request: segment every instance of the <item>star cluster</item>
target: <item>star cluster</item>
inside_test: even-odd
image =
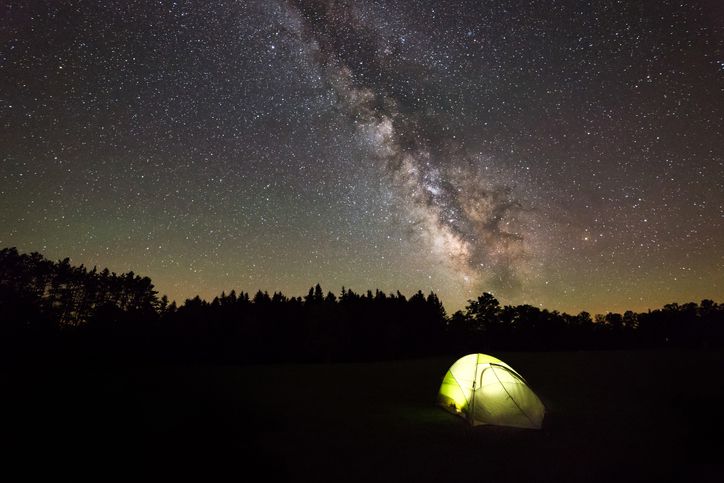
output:
[[[0,244],[120,271],[132,270],[151,276],[159,290],[178,300],[198,294],[208,298],[225,290],[280,290],[295,296],[317,282],[330,289],[435,290],[451,311],[482,291],[493,291],[504,303],[527,303],[568,311],[640,310],[674,301],[723,298],[724,9],[715,2],[548,1],[544,2],[260,0],[215,2],[126,1],[6,2],[0,8]]]

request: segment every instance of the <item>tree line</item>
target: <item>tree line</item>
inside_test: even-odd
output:
[[[207,360],[234,362],[371,360],[493,350],[561,350],[653,347],[724,347],[724,306],[709,300],[681,305],[673,304],[645,313],[626,312],[592,316],[585,311],[573,316],[528,305],[502,306],[489,292],[469,301],[465,309],[448,316],[436,293],[416,293],[408,298],[399,292],[388,294],[379,290],[358,293],[343,287],[339,295],[323,291],[318,283],[303,297],[289,297],[280,292],[226,292],[209,302],[198,297],[184,301],[180,306],[157,293],[150,279],[130,272],[121,274],[71,265],[68,258],[54,263],[38,253],[22,254],[12,247],[0,250],[0,333],[9,352],[31,349],[46,351],[65,350],[64,354],[129,355],[177,360]]]

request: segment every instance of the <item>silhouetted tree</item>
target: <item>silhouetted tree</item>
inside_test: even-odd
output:
[[[25,343],[46,348],[54,340],[73,341],[73,354],[81,347],[98,354],[144,354],[155,357],[243,362],[294,360],[356,360],[421,356],[444,352],[471,352],[495,349],[540,350],[633,347],[724,347],[724,307],[710,300],[682,304],[672,303],[654,311],[599,314],[592,318],[586,311],[574,316],[528,305],[502,306],[492,294],[485,292],[449,317],[436,293],[418,291],[408,299],[398,291],[388,294],[381,290],[366,290],[363,296],[343,286],[339,298],[316,283],[304,297],[288,297],[281,292],[257,291],[252,298],[248,292],[223,292],[208,302],[196,296],[179,305],[164,296],[159,299],[150,279],[131,272],[122,274],[72,265],[68,258],[53,263],[37,253],[21,254],[15,248],[0,249],[0,341],[16,353],[22,352]]]

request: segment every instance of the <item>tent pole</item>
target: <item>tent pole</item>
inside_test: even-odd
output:
[[[473,382],[471,398],[471,407],[469,413],[469,422],[472,427],[474,424],[474,416],[473,418],[475,403],[475,396],[476,386],[475,379]]]
[[[476,355],[476,359],[474,371],[474,375],[472,388],[471,401],[471,407],[469,413],[469,422],[472,427],[474,424],[475,395],[477,378],[477,370],[479,359],[479,355],[480,354]]]

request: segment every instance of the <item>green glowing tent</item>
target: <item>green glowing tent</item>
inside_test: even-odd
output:
[[[470,354],[456,361],[446,373],[438,394],[438,403],[450,412],[463,416],[473,425],[485,424],[540,429],[544,417],[545,409],[541,401],[527,384],[523,377],[507,364],[494,357],[484,354]]]

